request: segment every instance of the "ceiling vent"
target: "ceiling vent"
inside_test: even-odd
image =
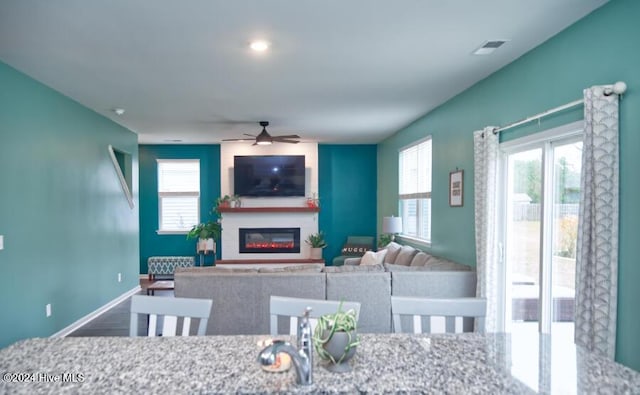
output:
[[[486,55],[490,54],[507,42],[509,40],[490,40],[492,41],[487,41],[485,42],[478,48],[472,53],[475,55]]]

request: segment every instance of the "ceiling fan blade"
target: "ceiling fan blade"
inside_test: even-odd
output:
[[[273,142],[289,143],[296,144],[300,142],[296,140],[292,140],[277,138],[273,138]]]
[[[298,139],[301,137],[297,135],[280,135],[278,136],[272,136],[272,138],[276,138],[293,139]]]
[[[244,135],[249,136],[254,138],[258,136],[256,136],[251,134],[243,133]]]
[[[237,139],[224,139],[221,141],[255,141],[255,138],[250,138],[252,139],[246,138],[241,138]]]

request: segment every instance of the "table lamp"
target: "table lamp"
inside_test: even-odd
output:
[[[392,242],[395,238],[395,235],[402,232],[402,217],[396,217],[392,216],[390,217],[383,217],[382,232],[391,235]]]

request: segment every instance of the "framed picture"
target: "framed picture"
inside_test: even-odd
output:
[[[449,200],[450,207],[459,207],[463,206],[463,170],[458,170],[450,172]]]

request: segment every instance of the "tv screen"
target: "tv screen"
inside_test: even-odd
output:
[[[241,196],[265,197],[305,196],[305,157],[301,155],[279,156],[234,156],[234,194]]]

